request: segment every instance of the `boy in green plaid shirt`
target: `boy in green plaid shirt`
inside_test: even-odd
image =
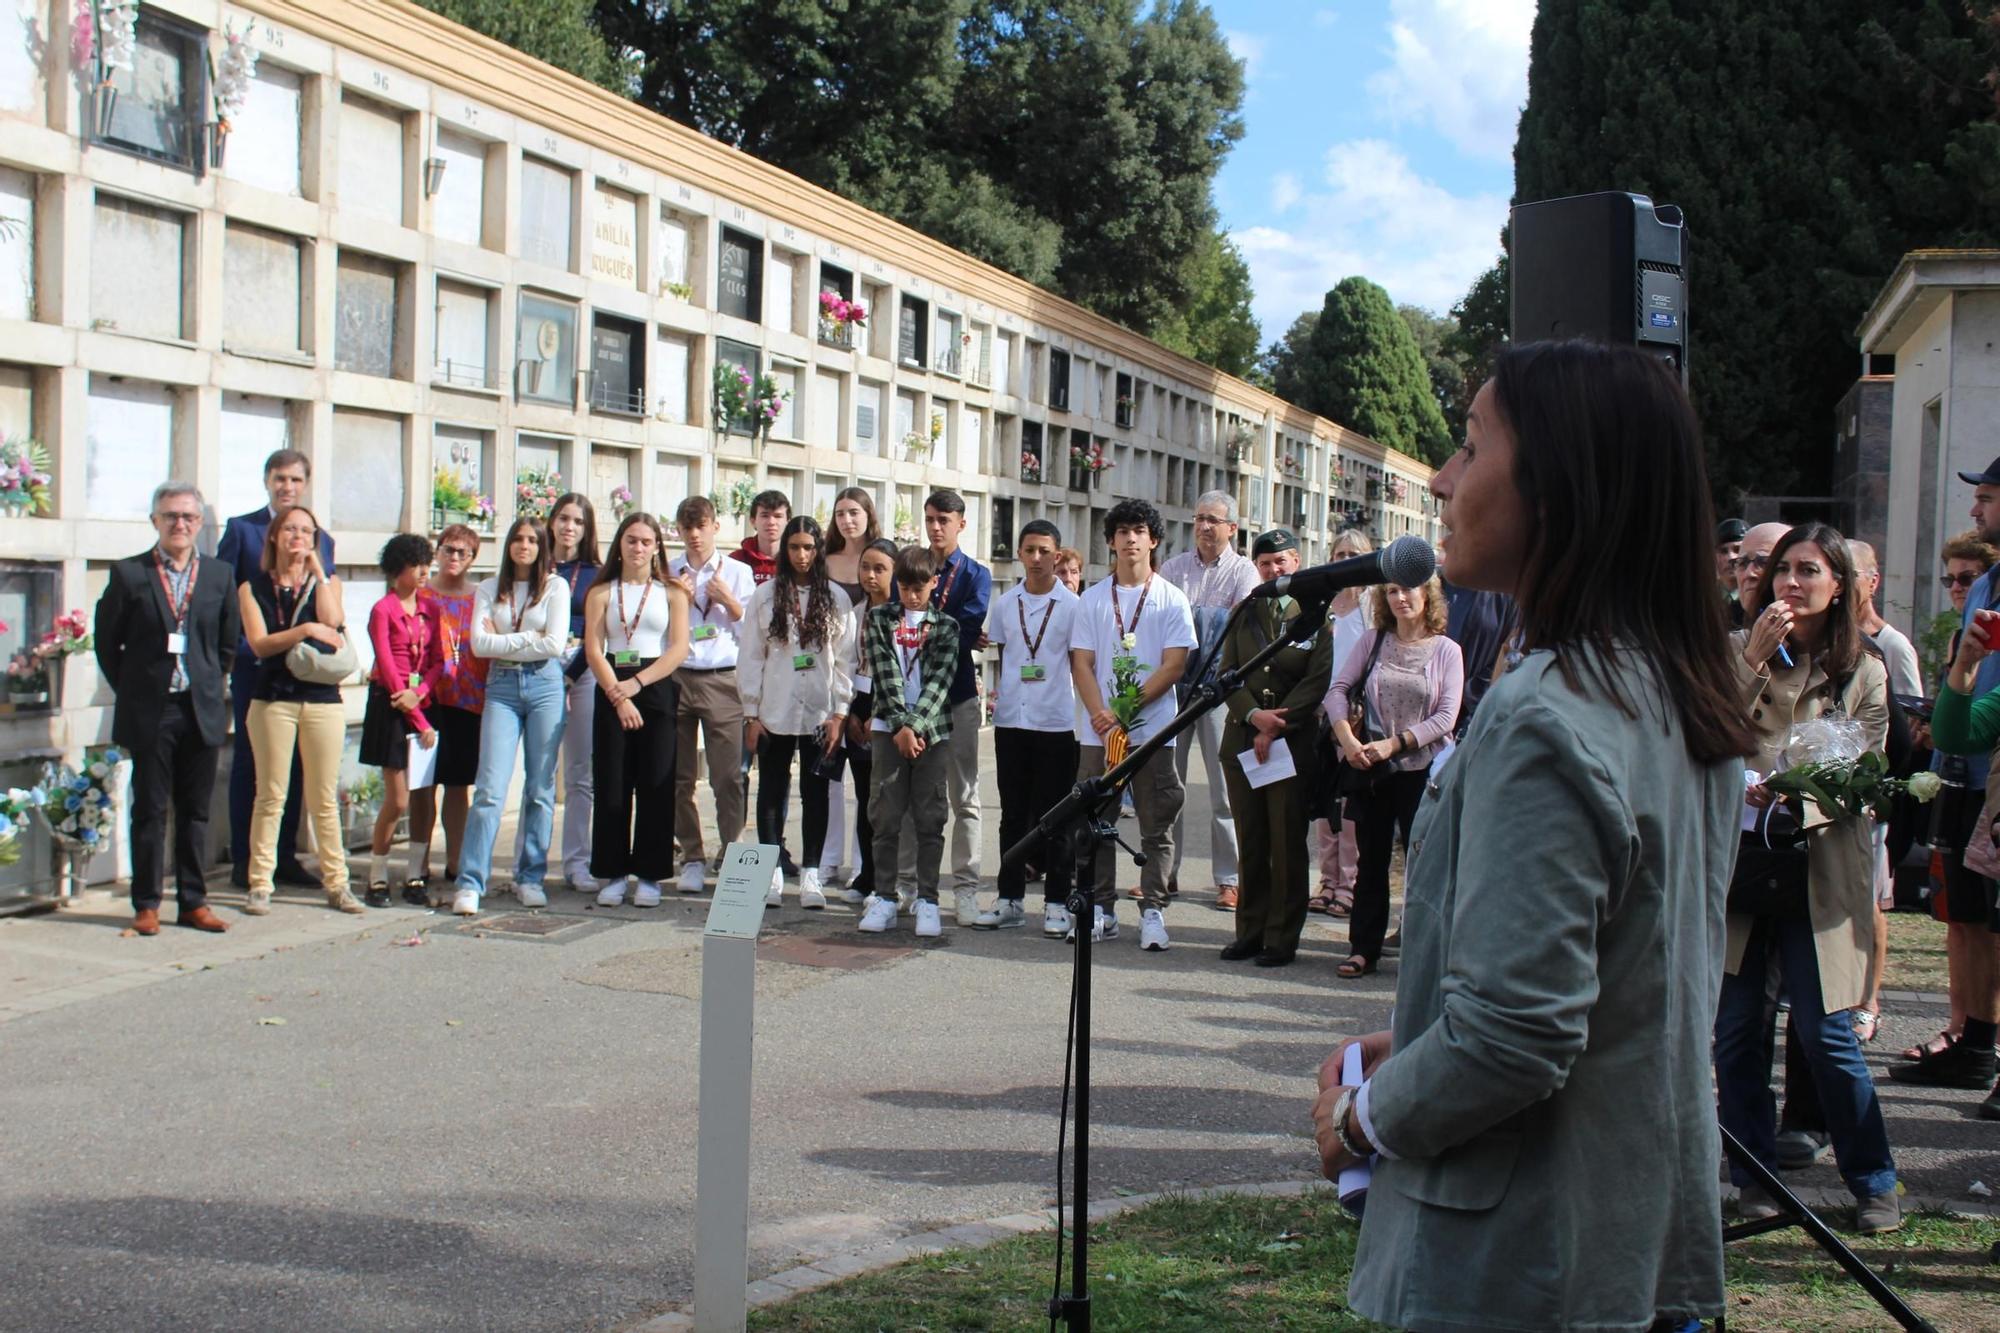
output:
[[[948,807],[947,756],[951,738],[951,712],[946,700],[957,664],[958,630],[956,620],[929,607],[938,574],[932,552],[912,545],[898,553],[894,575],[899,599],[868,611],[862,637],[861,673],[872,681],[871,748],[873,767],[869,814],[875,837],[875,864],[895,867],[905,814],[911,815],[916,832],[918,894],[915,934],[923,938],[941,936],[938,885]],[[895,898],[876,895],[868,900],[858,929],[880,933],[894,926],[898,910]]]

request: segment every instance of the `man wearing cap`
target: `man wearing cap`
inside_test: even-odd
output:
[[[1728,518],[1718,524],[1715,543],[1715,562],[1716,578],[1729,604],[1728,611],[1733,628],[1741,628],[1741,610],[1736,598],[1737,586],[1736,561],[1749,526],[1741,518]]]
[[[1332,667],[1332,633],[1323,624],[1311,640],[1282,648],[1246,677],[1244,685],[1225,700],[1221,745],[1228,798],[1237,833],[1242,872],[1237,903],[1235,939],[1220,952],[1225,961],[1253,959],[1258,967],[1281,967],[1293,961],[1307,914],[1309,885],[1308,794],[1316,777],[1313,742],[1319,703],[1329,687]],[[1237,669],[1282,635],[1287,622],[1302,612],[1294,598],[1259,599],[1243,612],[1223,638],[1217,667],[1221,671]],[[1300,566],[1297,542],[1290,530],[1280,527],[1260,533],[1252,547],[1257,576],[1265,581],[1290,574]],[[1258,765],[1279,757],[1287,749],[1297,775],[1253,786],[1242,757],[1252,751]]]

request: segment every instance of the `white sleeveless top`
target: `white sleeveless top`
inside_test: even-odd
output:
[[[610,587],[605,604],[606,635],[605,648],[607,656],[630,649],[636,651],[642,659],[656,658],[664,652],[670,621],[670,605],[667,589],[659,582],[631,583],[620,580]],[[628,638],[626,626],[635,616],[637,620]],[[623,619],[620,614],[620,594],[623,598]]]

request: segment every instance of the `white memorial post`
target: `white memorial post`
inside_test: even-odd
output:
[[[697,1333],[741,1333],[747,1321],[748,1208],[754,1020],[755,943],[764,918],[766,893],[780,861],[780,849],[773,845],[732,843],[726,851],[704,932],[701,999],[694,1315]]]

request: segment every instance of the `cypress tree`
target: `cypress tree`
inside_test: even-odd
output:
[[[1384,289],[1362,277],[1348,277],[1327,293],[1324,304],[1279,382],[1281,391],[1304,407],[1390,447],[1437,465],[1447,460],[1451,451],[1450,437],[1423,355],[1411,330]]]

